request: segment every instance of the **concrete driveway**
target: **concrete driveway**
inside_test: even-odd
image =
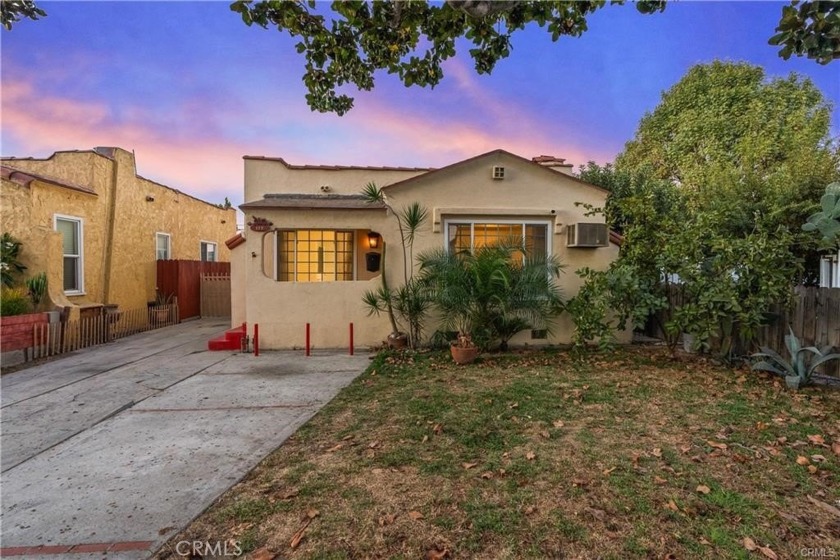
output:
[[[320,409],[369,364],[367,355],[348,356],[346,352],[317,354],[307,358],[300,352],[272,352],[259,355],[206,351],[207,340],[227,328],[221,321],[201,320],[157,330],[70,355],[58,360],[3,376],[0,415],[2,530],[0,556],[84,560],[88,558],[147,558],[173,534],[184,527]]]

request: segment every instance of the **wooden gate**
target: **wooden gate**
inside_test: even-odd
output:
[[[157,289],[161,294],[177,296],[181,320],[201,316],[201,274],[230,274],[230,262],[214,262],[183,260],[158,260],[157,265]]]
[[[200,287],[200,312],[202,317],[231,317],[231,279],[230,274],[217,273],[201,274]]]

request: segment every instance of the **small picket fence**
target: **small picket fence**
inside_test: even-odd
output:
[[[31,354],[34,359],[56,355],[102,344],[141,332],[177,324],[179,320],[178,303],[169,304],[137,309],[106,311],[98,315],[73,321],[34,325],[34,343]]]

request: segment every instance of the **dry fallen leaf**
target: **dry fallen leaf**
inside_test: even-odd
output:
[[[479,463],[472,463],[464,462],[466,463],[462,463],[462,467],[465,469],[470,469],[475,467]]]
[[[310,519],[314,519],[315,517],[319,516],[319,511],[315,509],[309,509],[307,512],[306,516]]]
[[[603,472],[604,476],[609,476],[612,472],[616,470],[617,467],[611,467],[613,468],[605,469]]]
[[[708,486],[704,485],[698,485],[696,489],[697,492],[705,495],[710,494],[711,490]]]
[[[535,459],[536,456],[534,452],[530,451],[526,453],[526,459],[530,461],[531,460]]]
[[[408,513],[408,516],[415,520],[419,520],[424,518],[423,514],[417,511],[412,511]]]
[[[392,524],[395,520],[396,516],[393,514],[385,514],[387,515],[380,516],[378,520],[378,522],[380,526],[384,526]]]
[[[429,438],[428,435],[424,435],[422,439],[422,443],[426,443],[427,442]]]
[[[552,425],[556,428],[559,428],[557,429],[564,427],[564,422],[561,420],[555,420]],[[840,452],[837,453],[840,454]]]
[[[354,438],[355,437],[353,434],[349,434],[351,435],[348,435],[343,438],[342,437],[342,441],[347,441]]]
[[[709,440],[707,443],[710,447],[717,449],[724,450],[728,449],[728,445],[724,443],[720,443]]]
[[[825,456],[819,454],[815,454],[810,457],[813,462],[823,462],[826,460]]]
[[[527,506],[524,511],[524,512],[526,515],[530,515],[534,513],[536,510],[537,509],[533,506]]]
[[[673,500],[669,500],[665,507],[673,511],[679,511],[679,508]]]
[[[661,448],[654,448],[652,452],[653,456],[659,458],[662,456],[662,452]]]
[[[343,444],[339,443],[332,447],[327,450],[327,453],[331,453],[336,451],[342,448],[343,446]]]
[[[810,462],[808,458],[803,456],[798,456],[796,460],[796,463],[803,466],[809,464]]]
[[[667,480],[658,476],[654,476],[654,482],[659,485],[662,485],[667,483]]]
[[[546,439],[550,439],[550,434],[548,430],[543,430],[539,432],[540,436],[541,436]]]
[[[809,465],[807,468],[810,474],[815,474],[818,472],[818,468],[817,467],[813,465]]]
[[[291,489],[284,493],[280,498],[282,500],[288,500],[297,496],[299,492],[297,489]]]
[[[433,428],[433,432],[438,435],[443,432],[443,428],[442,424],[435,424]]]
[[[757,549],[757,546],[755,542],[752,538],[748,537],[744,537],[743,542],[744,547],[749,551],[753,551]]]
[[[686,446],[682,446],[679,448],[682,453],[687,453],[691,450],[691,446],[689,445],[684,445]]]
[[[445,548],[442,550],[435,549],[428,550],[425,556],[425,560],[443,560],[449,556],[449,551]]]
[[[273,560],[276,555],[266,548],[260,548],[249,555],[250,560]]]
[[[305,531],[315,517],[319,516],[319,511],[314,509],[308,510],[304,519],[303,524],[299,530],[294,534],[290,543],[290,547],[294,549],[298,547],[304,536]]]
[[[832,448],[833,452],[837,455],[840,455],[840,441],[836,441],[832,443]]]
[[[807,497],[809,501],[821,508],[827,512],[832,514],[840,518],[840,509],[829,504],[821,501],[814,498],[809,495]]]
[[[772,560],[778,560],[778,557],[775,552],[770,549],[771,548],[764,546],[766,547],[759,547],[758,549],[763,555]]]
[[[810,442],[819,445],[824,445],[825,441],[822,435],[808,435],[807,438]]]
[[[373,441],[367,446],[371,449],[374,449],[379,446],[379,442],[377,441]]]

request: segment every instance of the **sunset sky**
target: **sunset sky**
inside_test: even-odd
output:
[[[811,78],[833,104],[840,102],[840,61],[823,67],[807,59],[782,60],[767,42],[779,19],[783,2],[671,2],[664,13],[644,16],[630,6],[607,7],[590,18],[590,30],[579,38],[564,37],[553,44],[547,31],[534,27],[515,35],[512,56],[500,62],[492,76],[476,76],[466,51],[446,64],[444,81],[435,89],[404,88],[393,76],[378,75],[374,91],[355,93],[356,107],[344,117],[312,112],[305,103],[302,81],[304,59],[294,51],[294,40],[272,29],[248,28],[225,2],[38,2],[50,14],[44,20],[19,22],[11,32],[0,31],[2,54],[2,156],[46,157],[54,151],[116,146],[135,151],[139,174],[213,202],[242,202],[243,154],[281,157],[295,164],[330,164],[443,166],[499,147],[526,157],[547,153],[565,158],[576,166],[590,160],[609,163],[632,136],[641,117],[656,106],[662,92],[678,81],[693,64],[719,59],[748,62],[763,66],[771,77],[796,72]],[[835,110],[831,134],[840,136],[840,119]]]

